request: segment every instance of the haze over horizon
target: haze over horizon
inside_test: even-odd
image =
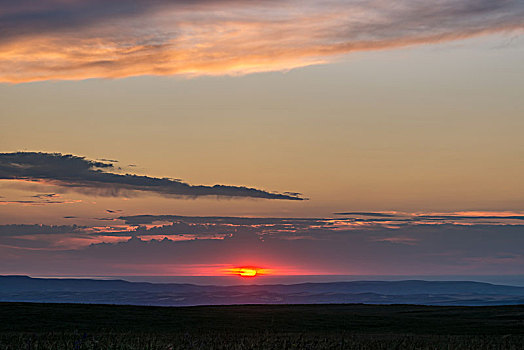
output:
[[[454,282],[462,282],[467,281],[485,283],[497,285],[509,286],[524,287],[524,275],[520,274],[514,275],[327,275],[265,275],[254,278],[245,278],[234,275],[196,276],[195,275],[175,276],[151,275],[146,276],[126,275],[122,276],[114,275],[105,276],[91,275],[78,276],[76,275],[35,275],[27,276],[32,278],[55,279],[78,279],[82,280],[86,279],[103,280],[121,280],[131,282],[161,284],[188,284],[200,286],[224,286],[259,285],[289,285],[309,283],[380,282],[419,281]]]

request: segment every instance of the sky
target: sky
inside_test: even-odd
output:
[[[174,1],[28,0],[0,0],[0,274],[57,275],[225,275],[235,267],[256,266],[273,275],[434,275],[521,274],[524,269],[524,103],[521,95],[524,90],[524,2],[507,0],[382,1],[378,0],[267,1],[215,0]]]

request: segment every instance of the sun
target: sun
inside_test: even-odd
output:
[[[238,267],[232,268],[227,271],[230,274],[236,275],[242,277],[248,278],[252,278],[264,273],[263,272],[264,270],[260,268],[250,266],[247,266],[243,267]]]

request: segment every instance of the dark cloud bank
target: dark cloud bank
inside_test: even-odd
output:
[[[116,196],[144,192],[154,193],[167,196],[199,197],[206,196],[215,196],[237,198],[256,198],[294,200],[305,200],[297,193],[288,192],[282,193],[276,193],[258,189],[241,186],[217,185],[212,186],[198,185],[191,185],[175,179],[114,173],[116,169],[112,162],[98,161],[89,160],[83,157],[58,153],[22,152],[14,153],[0,153],[0,179],[13,180],[41,181],[83,193],[107,196]]]
[[[398,222],[393,226],[380,220],[363,224],[355,218],[335,219],[200,217],[142,215],[123,218],[130,226],[122,225],[94,227],[88,226],[0,225],[0,273],[22,271],[36,273],[46,272],[75,274],[120,273],[170,273],[170,268],[226,265],[244,263],[260,264],[270,268],[289,267],[312,273],[381,274],[518,274],[524,265],[524,255],[521,248],[524,243],[524,224],[489,224],[433,222]],[[56,242],[83,239],[85,243],[82,247],[57,246]]]

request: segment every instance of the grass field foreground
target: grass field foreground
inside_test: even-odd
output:
[[[255,305],[187,307],[179,308],[68,304],[0,303],[0,349],[223,349],[449,349],[524,349],[524,306],[470,307],[438,307],[403,305]]]

